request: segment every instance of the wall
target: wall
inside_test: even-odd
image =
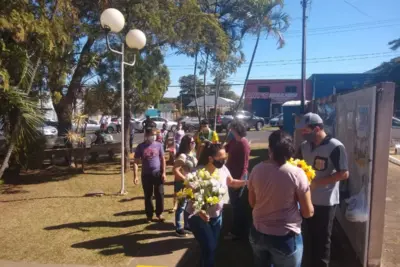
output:
[[[313,95],[312,99],[317,99],[325,97],[332,95],[335,87],[337,94],[342,93],[349,90],[362,88],[366,85],[370,84],[372,80],[373,76],[372,74],[360,73],[353,74],[313,74],[309,79],[312,84]]]
[[[276,103],[282,104],[287,101],[292,100],[301,100],[301,79],[287,79],[285,80],[249,80],[246,87],[245,100],[245,109],[252,112],[258,112],[254,110],[252,105],[253,99],[270,99],[271,106],[269,107],[272,113],[272,105]],[[306,99],[311,100],[312,94],[312,85],[311,81],[307,80],[306,93]],[[296,93],[286,93],[285,88],[287,86],[296,86],[297,88]],[[270,87],[270,93],[263,93],[258,91],[260,86],[266,86]],[[266,104],[265,106],[270,105]]]

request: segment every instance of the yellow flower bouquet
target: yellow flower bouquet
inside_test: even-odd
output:
[[[310,184],[315,177],[316,175],[315,171],[312,166],[308,165],[304,160],[290,158],[287,162],[302,169],[305,173],[307,177]]]
[[[224,186],[220,183],[219,178],[217,170],[212,174],[203,168],[194,173],[187,174],[185,182],[186,188],[181,191],[177,193],[177,198],[181,201],[187,200],[192,202],[194,209],[196,213],[202,210],[207,211],[207,209],[215,205],[219,204],[226,192],[227,192]]]

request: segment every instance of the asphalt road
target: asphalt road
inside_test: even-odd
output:
[[[271,131],[266,130],[258,131],[252,130],[247,132],[247,139],[252,143],[267,143],[270,132]],[[142,133],[135,133],[134,142],[135,146],[144,140],[144,134]],[[112,134],[114,140],[117,141],[121,141],[121,134]],[[220,138],[222,139],[224,138],[226,133],[224,131],[221,135],[220,133]]]

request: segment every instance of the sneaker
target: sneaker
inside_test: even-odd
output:
[[[224,236],[224,240],[230,240],[235,241],[240,239],[240,237],[230,232],[229,231],[228,235]]]
[[[151,217],[147,217],[146,219],[147,223],[149,223],[153,222],[153,218]]]
[[[183,229],[180,229],[176,230],[176,235],[179,237],[186,237],[187,235],[186,231]]]
[[[191,229],[189,227],[185,227],[184,230],[187,232],[192,233]]]

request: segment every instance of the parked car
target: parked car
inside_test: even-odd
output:
[[[275,127],[279,127],[283,126],[283,113],[280,114],[273,118],[269,121],[270,126]]]
[[[395,117],[392,117],[392,124],[391,135],[391,139],[394,144],[400,144],[400,119]]]
[[[248,130],[252,128],[255,128],[258,132],[262,129],[265,124],[264,118],[260,117],[259,117],[249,111],[241,110],[237,112],[235,117],[232,115],[225,115],[219,116],[217,123],[217,132],[218,130],[219,129],[224,130],[222,129],[228,130],[231,122],[235,119],[242,121],[245,125]],[[232,114],[230,113],[225,113],[228,114]]]
[[[170,130],[175,131],[177,127],[177,122],[165,119],[161,117],[151,117],[151,120],[155,122],[157,130],[158,129],[162,129],[162,128],[165,123],[167,125],[167,129]],[[134,121],[135,125],[135,130],[140,131],[138,132],[143,132],[143,122],[144,122],[146,118],[144,117],[141,118]]]

